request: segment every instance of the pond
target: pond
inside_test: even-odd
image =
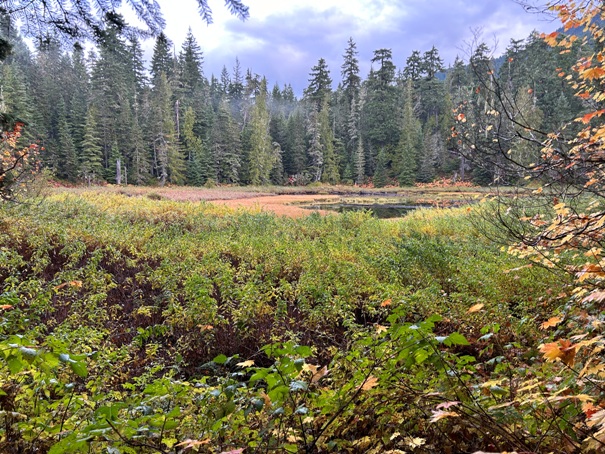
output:
[[[335,211],[341,213],[353,211],[370,211],[372,215],[378,218],[394,218],[401,217],[418,208],[430,208],[430,205],[395,203],[353,203],[343,201],[336,203],[327,203],[307,205],[301,205],[301,208],[312,210],[326,210]]]

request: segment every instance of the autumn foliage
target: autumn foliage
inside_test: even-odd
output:
[[[27,147],[18,146],[24,124],[18,122],[10,129],[2,132],[0,140],[0,199],[9,200],[13,200],[17,190],[21,187],[25,180],[33,172],[32,162],[38,147],[34,144]]]

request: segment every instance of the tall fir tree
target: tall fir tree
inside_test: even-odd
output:
[[[264,77],[261,82],[259,94],[256,97],[250,120],[251,133],[250,142],[250,151],[248,155],[248,177],[252,185],[264,185],[270,183],[271,172],[275,164],[275,156],[270,134],[269,133],[270,119],[267,101],[267,82]]]
[[[81,151],[79,157],[79,175],[89,186],[94,183],[101,181],[103,178],[103,153],[97,127],[96,116],[96,112],[94,106],[90,106],[87,112],[85,121],[84,136],[81,145]]]

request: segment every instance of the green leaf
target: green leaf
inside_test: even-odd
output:
[[[214,358],[213,361],[214,362],[221,365],[226,363],[228,359],[228,358],[226,355],[222,354]]]
[[[304,358],[311,356],[312,352],[311,348],[307,346],[296,346],[295,348],[295,352],[299,355]]]
[[[76,434],[71,434],[52,446],[48,452],[48,454],[69,454],[84,453],[88,452],[88,442],[84,440],[77,440]]]
[[[456,332],[449,335],[444,342],[447,346],[454,345],[471,345],[468,341],[464,336],[459,333]]]
[[[88,373],[86,365],[82,362],[78,361],[74,361],[69,363],[72,370],[75,373],[80,377],[85,378],[88,374]]]
[[[11,356],[7,361],[9,369],[12,374],[16,374],[22,370],[23,366],[23,364],[21,360],[13,356]]]

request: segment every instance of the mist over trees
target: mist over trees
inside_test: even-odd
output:
[[[179,49],[162,32],[156,38],[151,62],[144,61],[140,38],[128,31],[117,17],[110,18],[97,31],[97,45],[88,54],[78,43],[67,49],[54,40],[42,40],[32,52],[7,19],[1,28],[13,51],[0,66],[0,109],[26,122],[27,139],[40,145],[39,161],[60,179],[88,184],[103,183],[199,185],[226,184],[307,184],[312,182],[387,185],[410,185],[440,178],[469,179],[479,184],[513,183],[523,175],[496,169],[491,161],[452,137],[452,127],[462,105],[469,125],[490,122],[488,95],[478,87],[489,76],[511,101],[523,106],[525,118],[537,129],[554,130],[584,108],[554,68],[567,67],[578,57],[576,48],[562,55],[549,48],[536,32],[522,41],[512,41],[501,58],[494,60],[487,45],[478,42],[466,61],[459,58],[447,70],[437,48],[414,51],[398,66],[390,49],[376,49],[371,59],[372,68],[368,75],[360,74],[358,49],[353,37],[344,45],[341,68],[330,68],[322,57],[310,68],[307,86],[298,100],[290,84],[272,86],[265,76],[241,67],[238,60],[225,65],[219,75],[205,74],[203,51],[190,31]],[[531,159],[520,140],[510,145],[519,159]]]

